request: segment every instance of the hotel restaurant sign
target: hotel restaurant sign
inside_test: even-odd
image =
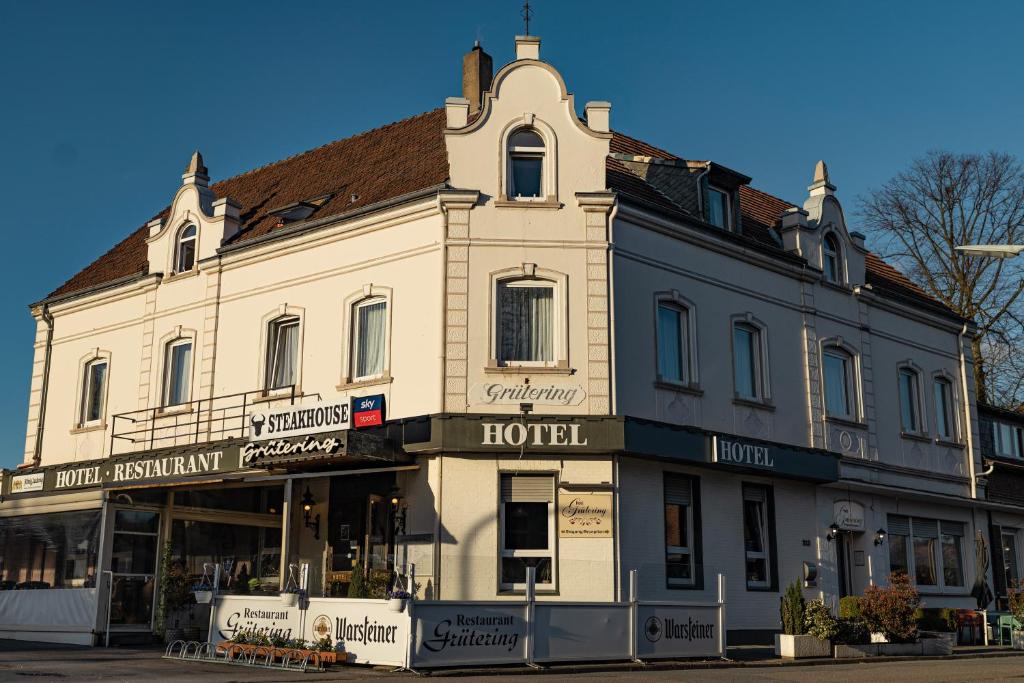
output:
[[[171,483],[184,479],[221,474],[241,469],[241,452],[239,444],[223,444],[215,446],[208,444],[193,447],[181,448],[160,452],[73,463],[4,476],[4,495],[16,495],[37,492],[58,492],[101,487],[115,488],[143,484]]]

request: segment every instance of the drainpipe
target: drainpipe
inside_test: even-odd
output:
[[[50,312],[48,303],[44,303],[42,309],[41,316],[47,327],[47,332],[44,356],[43,382],[41,390],[40,409],[33,458],[33,466],[39,467],[41,460],[42,445],[45,422],[52,350],[52,345],[54,325],[54,318]]]
[[[617,389],[615,339],[615,299],[614,276],[614,224],[619,208],[617,196],[608,217],[608,287],[609,309],[609,338],[610,412],[613,415],[617,414]]]
[[[977,485],[975,467],[975,453],[973,439],[973,427],[971,417],[970,403],[968,400],[969,390],[966,372],[966,359],[964,351],[964,338],[967,332],[968,326],[965,322],[957,336],[963,400],[964,426],[968,455],[968,471],[970,486],[970,494],[972,499],[977,499]]]
[[[704,179],[710,172],[710,163],[706,166],[705,170],[698,174],[697,179],[697,193],[699,217],[702,221],[706,221],[707,219],[704,213],[704,196],[702,183]]]

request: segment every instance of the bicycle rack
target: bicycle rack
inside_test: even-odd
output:
[[[286,650],[284,656],[278,661],[277,656],[282,650],[273,647],[259,646],[247,650],[238,646],[214,645],[208,642],[177,640],[167,645],[163,659],[219,663],[231,665],[304,672],[309,671],[324,671],[323,663],[318,653],[313,652],[303,655],[299,660],[300,650]]]

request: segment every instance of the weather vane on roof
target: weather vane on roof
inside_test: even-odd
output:
[[[525,27],[525,35],[529,36],[529,28],[530,20],[534,13],[530,5],[529,0],[525,0],[523,6],[521,13],[522,18],[523,16]]]

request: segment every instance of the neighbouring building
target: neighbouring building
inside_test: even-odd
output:
[[[981,451],[984,468],[983,474],[987,481],[987,497],[991,504],[988,511],[989,535],[991,546],[991,563],[994,581],[993,589],[997,604],[1002,609],[1007,609],[1008,589],[1019,585],[1022,577],[1020,571],[1024,557],[1020,554],[1024,548],[1024,463],[1024,413],[978,404]]]
[[[308,563],[310,592],[344,597],[356,572],[415,571],[419,599],[518,600],[533,566],[542,600],[624,600],[631,570],[645,599],[704,600],[713,597],[718,573],[727,577],[729,642],[761,642],[779,628],[778,595],[791,580],[831,602],[907,570],[930,606],[974,606],[973,585],[992,578],[975,562],[975,546],[990,534],[969,346],[974,329],[877,257],[847,222],[825,163],[817,163],[806,198],[795,204],[756,190],[750,177],[714,162],[690,160],[613,130],[609,102],[591,101],[579,110],[559,72],[541,58],[539,37],[516,37],[516,59],[493,73],[491,58],[477,45],[462,60],[462,93],[439,108],[212,184],[201,154],[193,155],[168,207],[31,308],[37,327],[24,464],[4,474],[0,518],[0,587],[0,602],[0,633],[18,637],[90,642],[99,634],[150,633],[156,618],[164,546],[196,581],[215,562],[224,567],[224,589],[275,591],[289,581],[289,565]]]

